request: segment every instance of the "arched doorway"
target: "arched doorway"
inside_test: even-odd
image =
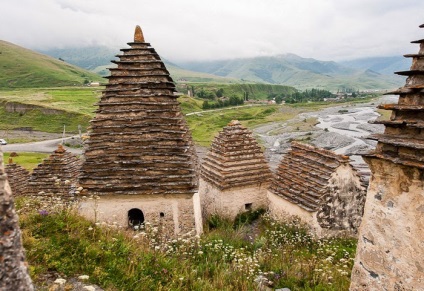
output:
[[[144,216],[143,212],[139,209],[137,208],[133,208],[128,211],[128,226],[131,227],[139,226],[144,223]]]

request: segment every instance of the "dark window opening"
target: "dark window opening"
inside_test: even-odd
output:
[[[160,212],[160,217],[164,217],[166,215],[162,212]]]
[[[245,206],[245,210],[248,211],[252,210],[252,203],[246,203]]]
[[[143,212],[139,209],[137,208],[133,208],[128,211],[128,223],[129,227],[133,227],[134,229],[137,225],[137,230],[144,222],[144,216]]]

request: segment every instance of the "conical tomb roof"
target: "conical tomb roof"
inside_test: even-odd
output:
[[[145,42],[141,29],[137,26],[133,42],[129,43],[130,48],[121,49],[122,53],[118,55],[117,68],[110,69],[109,81],[99,103],[95,118],[91,122],[91,132],[87,145],[80,183],[85,190],[91,193],[100,195],[111,194],[146,194],[193,193],[197,191],[197,179],[195,167],[197,161],[190,133],[179,105],[175,91],[175,85],[164,64],[155,50],[150,44]]]
[[[279,165],[276,176],[269,189],[275,194],[299,206],[308,211],[317,211],[322,203],[322,197],[330,191],[328,187],[329,181],[333,174],[340,165],[350,166],[348,157],[336,154],[333,152],[297,142],[292,142],[290,151],[284,157]]]
[[[375,134],[370,137],[378,141],[377,147],[375,151],[364,156],[366,157],[373,157],[388,160],[396,163],[420,168],[424,168],[424,39],[411,42],[420,44],[420,51],[416,54],[408,54],[404,56],[412,59],[412,64],[410,70],[395,73],[400,75],[407,76],[406,84],[397,90],[387,94],[396,94],[400,96],[397,104],[383,104],[378,107],[386,110],[392,110],[392,114],[389,120],[374,122],[380,123],[385,125],[385,130],[383,134]],[[424,24],[419,27],[423,28]]]
[[[46,159],[34,169],[28,182],[28,194],[38,194],[42,192],[45,194],[70,195],[71,188],[75,186],[81,166],[81,160],[76,155],[69,152],[61,145],[58,145],[58,148]]]
[[[222,130],[214,140],[209,151],[202,164],[201,169],[201,177],[216,187],[222,190],[237,187],[244,187],[254,185],[258,185],[262,183],[267,182],[271,179],[271,173],[262,151],[257,142],[252,135],[251,131],[244,127],[237,121],[232,121]]]

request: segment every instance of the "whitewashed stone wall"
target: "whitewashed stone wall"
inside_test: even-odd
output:
[[[267,189],[269,185],[269,182],[263,183],[256,185],[251,185],[244,187],[239,187],[225,190],[221,190],[215,187],[210,183],[201,178],[199,180],[199,190],[202,209],[204,217],[207,217],[211,215],[216,214],[226,218],[233,219],[240,213],[261,208],[267,208],[268,204],[267,197]]]
[[[142,195],[125,195],[103,196],[98,199],[86,199],[82,200],[79,206],[79,213],[91,220],[98,222],[104,222],[108,224],[113,224],[121,226],[125,228],[128,227],[128,211],[131,209],[139,209],[143,212],[145,221],[150,223],[155,226],[162,226],[166,235],[173,235],[186,233],[193,231],[199,234],[202,232],[202,219],[200,211],[200,202],[197,193],[184,195],[180,194]]]

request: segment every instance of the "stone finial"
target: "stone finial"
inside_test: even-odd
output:
[[[145,42],[144,38],[143,33],[140,26],[138,24],[135,29],[134,38],[134,42],[139,42],[143,43]]]
[[[55,153],[64,153],[66,150],[61,143],[60,145],[59,143],[57,150],[55,150]]]
[[[8,162],[9,164],[13,164],[13,160],[12,157],[9,157]]]
[[[228,125],[228,126],[232,126],[241,125],[241,123],[237,120],[232,120]]]

